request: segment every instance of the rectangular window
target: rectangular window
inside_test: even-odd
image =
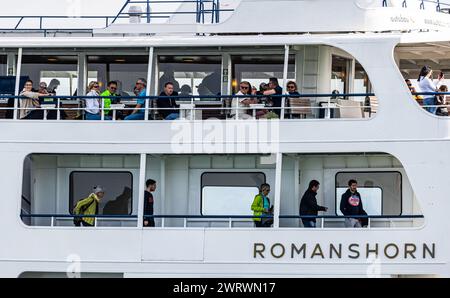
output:
[[[133,183],[133,176],[131,172],[118,172],[96,171],[89,172],[83,171],[75,171],[70,174],[70,183],[69,210],[72,214],[73,208],[78,201],[87,197],[92,193],[95,186],[100,185],[105,188],[105,196],[101,201],[99,207],[99,214],[104,215],[131,215],[132,211]]]
[[[235,55],[231,56],[233,73],[232,81],[233,93],[237,93],[238,89],[239,83],[243,81],[248,81],[250,84],[258,89],[261,83],[267,83],[272,76],[280,80],[280,84],[283,77],[284,65],[284,55],[279,55]],[[292,80],[295,81],[295,55],[289,55],[288,80]]]
[[[349,77],[351,61],[350,59],[344,58],[339,56],[333,55],[332,58],[332,65],[331,86],[331,90],[333,91],[337,90],[340,93],[348,93],[349,89]]]
[[[70,96],[75,94],[77,92],[78,76],[77,68],[78,64],[78,55],[72,55],[44,56],[38,55],[24,55],[22,59],[22,75],[28,77],[33,81],[35,90],[37,89],[40,82],[47,82],[47,91],[56,93],[56,95],[66,95]]]
[[[174,85],[174,91],[178,92],[181,96],[198,95],[209,96],[221,94],[221,78],[222,56],[179,56],[162,55],[158,57],[159,77],[159,83],[156,89],[159,95],[163,91],[164,85],[168,82],[172,82]]]
[[[336,174],[336,214],[341,215],[340,208],[341,196],[348,188],[348,183],[352,178],[358,182],[358,191],[361,195],[364,210],[366,211],[368,215],[383,215],[387,216],[392,215],[401,215],[402,211],[402,175],[398,172],[341,172]]]
[[[101,89],[104,90],[109,81],[116,81],[118,84],[118,88],[117,93],[123,96],[135,96],[134,90],[135,84],[138,79],[142,78],[147,80],[148,66],[148,55],[110,55],[106,56],[102,55],[90,55],[88,58],[88,66],[90,81],[99,81],[101,84]]]
[[[201,205],[202,215],[241,215],[245,216],[254,214],[251,210],[251,205],[255,197],[259,192],[259,188],[266,180],[264,173],[237,173],[203,173],[201,180],[201,186],[202,192]]]

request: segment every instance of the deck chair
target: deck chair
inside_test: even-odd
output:
[[[296,115],[298,115],[300,119],[301,118],[307,118],[313,116],[310,99],[304,98],[288,98],[287,102],[289,107],[288,113],[291,119]]]

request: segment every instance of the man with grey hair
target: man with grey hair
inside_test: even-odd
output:
[[[144,120],[145,118],[145,105],[146,99],[141,97],[145,97],[147,92],[146,93],[147,82],[145,79],[141,78],[139,79],[138,79],[135,86],[135,90],[138,95],[137,104],[135,108],[129,116],[125,117],[125,120]]]
[[[91,217],[74,217],[74,222],[75,226],[80,226],[82,225],[86,227],[91,227],[95,225],[95,217],[92,217],[98,214],[98,207],[100,202],[105,195],[105,188],[99,185],[93,188],[93,192],[86,198],[79,201],[76,205],[73,211],[73,215],[82,215],[80,216],[86,215]]]

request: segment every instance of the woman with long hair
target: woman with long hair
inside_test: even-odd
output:
[[[436,85],[433,81],[433,70],[428,66],[424,66],[421,70],[418,80],[421,92],[427,93],[431,93],[438,92],[438,88],[442,83],[443,78],[444,80],[444,75],[441,71]],[[435,115],[438,109],[436,108],[437,103],[436,96],[432,95],[425,95],[423,103],[426,110]]]

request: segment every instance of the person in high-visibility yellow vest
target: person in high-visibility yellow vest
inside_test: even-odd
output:
[[[106,98],[103,99],[104,105],[104,114],[106,115],[113,116],[109,114],[112,112],[111,111],[111,105],[113,101],[110,97],[112,97],[117,96],[116,91],[117,91],[117,87],[118,85],[116,81],[112,81],[108,82],[107,88],[104,92],[99,95]]]

